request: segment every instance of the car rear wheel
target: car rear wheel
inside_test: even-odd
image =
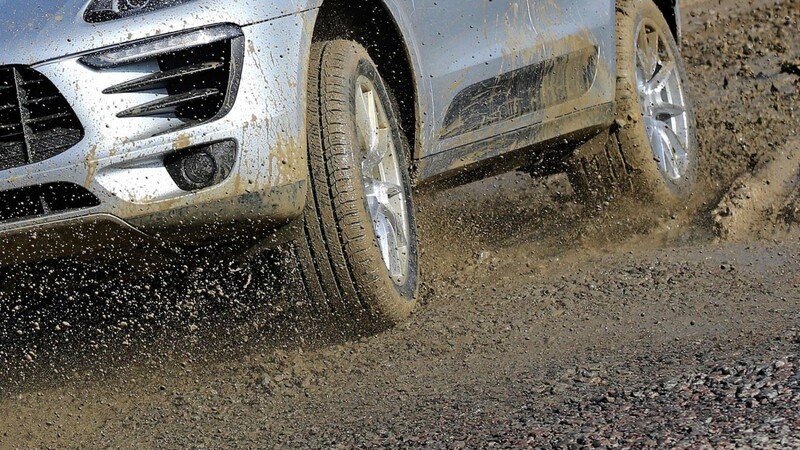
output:
[[[618,37],[617,119],[615,129],[604,144],[584,154],[579,151],[570,163],[569,176],[579,194],[587,198],[608,198],[621,191],[629,191],[636,199],[670,207],[683,204],[694,189],[697,169],[697,151],[694,110],[684,84],[687,79],[679,48],[668,24],[662,13],[652,0],[621,0],[617,7]]]
[[[392,97],[366,50],[357,43],[346,41],[332,41],[313,44],[308,89],[308,125],[310,188],[304,216],[305,238],[299,248],[305,284],[314,305],[354,327],[351,331],[362,332],[376,331],[406,319],[415,307],[419,277],[416,229],[407,161],[409,146],[400,127]]]

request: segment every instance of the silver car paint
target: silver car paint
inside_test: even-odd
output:
[[[163,239],[176,238],[187,244],[214,234],[213,224],[279,224],[299,215],[305,201],[305,84],[308,53],[316,10],[304,2],[285,2],[297,13],[280,15],[290,9],[263,2],[238,2],[239,8],[220,13],[209,10],[207,1],[187,4],[163,14],[151,14],[97,27],[84,23],[80,15],[86,2],[69,1],[62,8],[51,7],[51,19],[38,22],[22,13],[24,6],[13,6],[15,26],[3,25],[0,39],[2,64],[24,64],[41,59],[31,66],[49,78],[71,105],[85,129],[85,137],[78,145],[46,161],[0,172],[0,191],[59,181],[81,184],[99,198],[102,204],[95,208],[0,224],[0,265],[82,250],[99,238],[93,232],[75,236],[76,242],[46,242],[42,231],[57,223],[62,227],[80,226],[88,221],[104,224],[94,228],[106,230],[108,223],[119,224],[118,218],[146,233]],[[220,19],[242,24],[246,42],[244,66],[236,103],[225,118],[188,129],[151,137],[165,127],[164,118],[117,118],[117,112],[146,101],[151,94],[104,95],[102,89],[141,75],[140,68],[99,72],[78,62],[79,57],[90,51],[165,32],[218,23]],[[192,194],[179,190],[164,168],[163,157],[184,147],[229,137],[238,141],[240,154],[232,176],[217,186]],[[41,241],[42,246],[60,247],[38,254],[29,252],[29,240]],[[48,0],[38,0],[27,12],[45,9]],[[33,21],[28,27],[18,25],[27,18]],[[63,50],[77,53],[56,57]],[[44,44],[37,54],[34,43]],[[56,30],[62,21],[65,30]]]
[[[614,0],[560,0],[540,1],[528,0],[443,2],[434,0],[398,1],[385,2],[404,34],[420,87],[419,111],[424,119],[418,157],[425,157],[534,123],[552,119],[554,111],[538,111],[528,117],[441,142],[439,136],[447,109],[461,89],[503,73],[561,55],[581,46],[596,45],[601,49],[602,72],[606,74],[605,79],[593,87],[593,92],[571,105],[560,105],[560,109],[582,109],[614,100],[614,85],[608,81],[615,80],[615,33]]]
[[[85,0],[0,0],[0,9],[3,13],[0,23],[0,65],[15,64],[30,65],[53,59],[57,59],[151,36],[204,26],[215,23],[234,23],[244,26],[317,8],[323,0],[236,0],[232,1],[202,0],[186,3],[152,13],[94,25],[83,21],[83,14],[89,2]],[[290,36],[284,36],[283,43],[289,43]]]
[[[62,228],[94,220],[132,226],[148,235],[192,242],[196,229],[215,223],[282,223],[300,215],[305,200],[305,84],[308,57],[315,20],[322,0],[241,0],[233,1],[199,0],[154,13],[101,24],[88,24],[81,18],[87,0],[0,0],[5,16],[0,22],[0,65],[17,64],[30,65],[53,81],[75,110],[86,130],[84,141],[58,157],[36,164],[0,172],[0,191],[56,181],[67,181],[86,186],[103,204],[95,209],[0,224],[0,244],[4,249],[27,248],[30,239],[44,240],[39,234],[43,229]],[[403,35],[417,83],[420,130],[416,155],[422,158],[447,155],[450,151],[537,123],[556,123],[572,113],[613,102],[615,71],[614,0],[549,0],[469,1],[388,0],[384,3]],[[162,119],[120,119],[114,114],[141,101],[148,94],[104,95],[102,89],[137,76],[125,71],[98,72],[77,62],[81,55],[134,40],[220,23],[233,23],[244,27],[247,52],[239,96],[230,114],[219,120],[193,128],[152,137],[151,131],[163,129]],[[467,86],[584,46],[597,46],[599,53],[598,77],[589,93],[574,101],[448,139],[440,139],[445,114],[456,95]],[[220,138],[236,138],[241,150],[233,175],[220,185],[192,194],[180,191],[165,171],[161,158],[172,151]],[[12,258],[0,258],[0,264],[23,261],[26,255],[17,254]],[[611,121],[610,114],[595,116],[598,122]],[[504,148],[483,157],[503,153]]]

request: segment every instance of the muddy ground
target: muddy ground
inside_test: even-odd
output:
[[[699,118],[703,191],[683,210],[673,211],[656,221],[629,204],[589,209],[577,202],[563,176],[536,181],[522,174],[512,174],[419,199],[425,280],[421,307],[410,321],[377,337],[347,338],[287,312],[296,311],[290,286],[236,291],[242,280],[266,275],[228,267],[195,275],[176,288],[170,278],[98,285],[89,291],[46,292],[32,279],[18,280],[17,296],[0,293],[0,448],[246,448],[327,447],[331,448],[426,447],[442,448],[623,446],[800,448],[800,233],[797,229],[800,71],[800,0],[698,0],[687,3],[684,47]],[[294,268],[272,262],[271,267],[291,273]]]

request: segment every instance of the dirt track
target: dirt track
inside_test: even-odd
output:
[[[575,202],[562,176],[538,181],[517,173],[419,199],[425,270],[422,307],[410,322],[379,336],[352,340],[306,328],[306,322],[282,316],[292,305],[263,306],[263,299],[278,296],[273,292],[231,296],[226,283],[206,274],[176,296],[155,281],[132,288],[98,287],[97,292],[51,297],[26,284],[24,297],[0,299],[0,448],[133,447],[198,448],[243,447],[428,447],[443,448],[526,447],[746,445],[777,448],[800,447],[800,281],[796,177],[779,158],[791,161],[800,144],[800,78],[790,67],[800,56],[800,0],[691,2],[684,45],[698,110],[705,194],[667,220],[653,220],[622,205],[589,211]]]

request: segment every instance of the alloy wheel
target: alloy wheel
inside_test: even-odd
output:
[[[356,128],[363,154],[361,169],[367,204],[380,251],[389,274],[397,285],[402,285],[409,273],[409,245],[410,225],[404,183],[398,158],[396,140],[392,133],[398,132],[390,121],[373,83],[368,77],[360,76],[356,83]]]
[[[639,26],[635,43],[636,59],[636,72],[638,92],[643,111],[645,125],[655,160],[662,175],[668,180],[677,181],[686,176],[691,161],[690,154],[694,149],[690,148],[691,138],[690,121],[683,82],[677,69],[677,63],[679,56],[675,54],[668,42],[664,30],[659,29],[652,21],[645,20]]]

